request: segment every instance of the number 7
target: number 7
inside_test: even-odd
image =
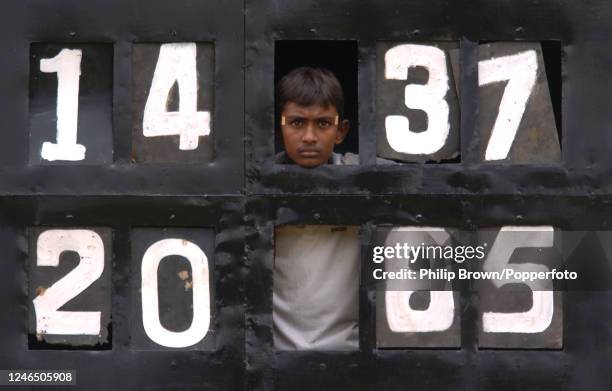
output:
[[[499,106],[499,112],[492,130],[485,154],[485,160],[499,160],[506,159],[516,135],[529,98],[533,90],[537,76],[538,65],[536,51],[528,50],[517,54],[480,61],[478,66],[479,80],[479,86],[485,85],[497,82],[508,81]]]

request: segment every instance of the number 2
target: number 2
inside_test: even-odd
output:
[[[75,335],[99,335],[101,326],[101,311],[58,311],[58,309],[82,292],[100,277],[104,269],[104,243],[98,234],[91,230],[66,230],[52,229],[40,234],[37,241],[37,265],[57,267],[61,253],[68,251],[77,252],[80,257],[79,264],[65,276],[47,289],[33,300],[36,317],[36,332],[40,334]]]

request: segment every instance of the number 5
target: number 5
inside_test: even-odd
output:
[[[516,279],[504,280],[493,279],[492,283],[499,288],[507,284],[516,283],[522,283],[527,285],[532,289],[533,301],[532,308],[526,312],[508,313],[487,312],[483,313],[483,332],[537,333],[544,331],[549,327],[552,321],[554,309],[552,284],[549,280],[535,281],[521,281]],[[546,272],[550,271],[545,265],[533,263],[524,263],[513,265],[508,263],[516,248],[543,247],[552,247],[554,239],[554,230],[552,226],[528,227],[505,226],[501,229],[487,257],[483,266],[484,271],[499,271],[512,265],[515,271],[528,272]],[[541,284],[547,284],[542,288]]]

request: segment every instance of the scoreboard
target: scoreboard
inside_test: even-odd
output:
[[[75,389],[126,390],[395,390],[413,388],[428,390],[607,390],[612,382],[607,366],[612,360],[612,285],[610,196],[612,100],[610,8],[603,0],[582,4],[556,0],[467,2],[273,0],[139,1],[5,1],[0,27],[2,141],[0,145],[0,284],[0,370],[71,370]],[[273,345],[273,308],[275,238],[283,226],[357,226],[360,255],[358,302],[359,347],[352,351],[279,350]],[[342,84],[351,131],[336,151],[358,155],[358,165],[326,165],[312,169],[274,162],[282,147],[274,87],[283,75],[299,65],[331,69]],[[402,244],[457,248],[486,243],[481,263],[466,268],[451,262],[431,270],[432,284],[377,283],[373,247]],[[485,275],[510,268],[517,273],[554,273],[565,268],[582,276],[576,282],[545,285],[519,280],[504,284],[487,278],[449,283],[449,273]],[[413,267],[408,263],[386,264],[382,274]]]

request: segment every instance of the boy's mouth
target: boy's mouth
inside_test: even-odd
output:
[[[301,148],[297,150],[301,157],[317,157],[320,153],[321,152],[317,149],[307,148]]]

